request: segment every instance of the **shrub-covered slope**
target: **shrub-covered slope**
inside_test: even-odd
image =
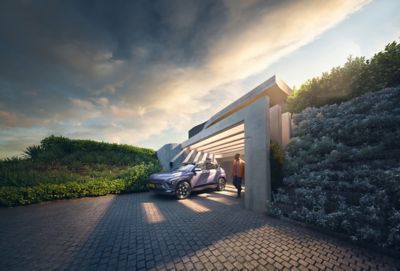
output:
[[[0,205],[9,206],[34,203],[49,200],[64,198],[74,198],[86,196],[98,196],[113,193],[145,191],[145,181],[150,174],[161,169],[154,150],[125,145],[111,144],[85,140],[73,140],[63,137],[50,136],[42,140],[40,145],[28,147],[26,151],[26,159],[13,158],[0,161]]]
[[[295,137],[286,149],[284,187],[274,194],[273,213],[280,215],[286,215],[291,218],[309,223],[349,235],[352,239],[372,242],[380,246],[393,248],[400,251],[400,87],[367,94],[338,105],[331,105],[318,108],[309,108],[294,116],[295,130]]]

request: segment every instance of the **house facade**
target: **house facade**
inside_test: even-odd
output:
[[[208,158],[216,161],[226,170],[228,178],[231,174],[231,163],[235,154],[239,152],[246,162],[245,179],[245,208],[264,213],[271,199],[271,185],[269,159],[269,146],[271,141],[284,146],[289,142],[291,121],[290,113],[284,113],[286,98],[292,91],[285,82],[273,76],[258,86],[230,104],[204,122],[189,130],[189,138],[183,142],[166,144],[157,151],[158,157],[164,169],[167,170],[178,167],[181,163],[197,162],[204,161]]]

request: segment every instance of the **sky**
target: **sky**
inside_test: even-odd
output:
[[[189,0],[142,1],[6,0],[0,2],[0,158],[20,155],[27,146],[40,143],[41,139],[52,134],[75,138],[136,145],[156,149],[167,143],[180,142],[186,139],[188,129],[206,120],[221,109],[275,74],[290,86],[298,86],[306,80],[345,62],[349,55],[371,57],[388,43],[400,39],[400,0],[369,1],[365,0],[294,1],[250,0],[243,1]]]

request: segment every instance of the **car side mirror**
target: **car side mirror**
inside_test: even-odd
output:
[[[202,171],[201,168],[194,168],[193,172],[196,174],[198,173],[196,172],[201,172]]]

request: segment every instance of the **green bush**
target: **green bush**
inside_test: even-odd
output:
[[[75,163],[91,165],[91,164],[124,165],[131,165],[143,162],[152,162],[157,161],[156,152],[150,149],[136,147],[128,145],[118,144],[113,144],[88,140],[74,140],[59,136],[52,135],[43,139],[39,146],[31,146],[26,149],[25,154],[29,159],[35,161],[36,164],[41,164],[55,166],[59,165],[59,164],[72,166]]]
[[[63,137],[50,136],[42,140],[40,145],[28,147],[25,152],[26,158],[11,158],[0,161],[0,186],[32,186],[41,183],[62,183],[72,181],[82,181],[90,179],[99,178],[110,180],[116,178],[120,171],[128,167],[143,163],[148,163],[157,164],[158,160],[155,151],[148,149],[125,145],[111,144],[86,140],[73,140]]]
[[[64,183],[41,183],[37,185],[31,186],[15,187],[17,186],[6,186],[0,187],[0,206],[10,206],[23,205],[58,199],[67,199],[83,197],[101,196],[108,194],[115,194],[129,192],[139,192],[147,190],[145,184],[150,174],[160,170],[159,165],[149,164],[141,164],[124,169],[117,178],[112,180],[104,179],[92,179],[80,181],[71,181]]]
[[[400,44],[395,41],[386,46],[384,51],[377,53],[369,61],[363,57],[349,58],[347,62],[341,67],[333,68],[330,72],[324,73],[319,77],[313,78],[309,80],[300,86],[299,90],[294,92],[288,99],[288,111],[297,113],[308,107],[320,107],[324,105],[333,104],[343,102],[371,91],[378,91],[387,87],[395,87],[400,85]]]
[[[63,137],[50,136],[42,140],[40,145],[28,147],[25,152],[25,158],[11,158],[0,161],[0,205],[5,206],[22,205],[63,198],[74,198],[88,196],[97,196],[112,193],[137,192],[146,190],[145,181],[150,174],[161,170],[156,154],[153,150],[124,145],[111,144],[86,140],[73,140]]]
[[[275,191],[280,187],[283,185],[283,170],[284,158],[284,154],[283,150],[279,144],[271,142],[270,147],[270,159],[271,181],[271,188],[274,192]]]

